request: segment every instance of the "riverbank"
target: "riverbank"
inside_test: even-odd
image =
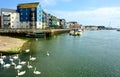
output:
[[[27,40],[21,40],[23,39],[16,38],[5,36],[0,36],[0,52],[7,53],[19,53],[22,47],[26,41]]]

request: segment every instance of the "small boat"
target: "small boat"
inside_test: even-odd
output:
[[[71,30],[69,33],[69,35],[73,35],[74,34],[74,30]]]
[[[69,35],[78,36],[82,34],[82,30],[71,30],[69,33]]]

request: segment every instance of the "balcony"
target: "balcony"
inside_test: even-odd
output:
[[[10,17],[3,17],[3,21],[10,21]]]
[[[3,14],[3,17],[10,17],[10,14]]]

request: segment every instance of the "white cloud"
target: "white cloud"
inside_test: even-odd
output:
[[[56,5],[56,1],[54,0],[35,0],[38,1],[42,4],[43,7]]]
[[[103,25],[108,26],[110,21],[111,23],[110,27],[111,26],[114,27],[118,27],[119,26],[120,28],[119,24],[120,26],[120,7],[112,7],[108,8],[100,8],[93,10],[79,11],[55,11],[57,10],[50,11],[48,12],[58,17],[59,18],[64,18],[68,21],[77,21],[81,24],[90,25]]]

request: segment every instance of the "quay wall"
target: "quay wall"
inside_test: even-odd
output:
[[[46,30],[36,29],[0,29],[0,35],[11,36],[17,36],[22,37],[26,37],[26,35],[30,34],[41,33],[41,32],[46,36],[44,37],[49,37],[55,34],[58,34],[68,32],[71,30],[69,29],[50,29]]]

